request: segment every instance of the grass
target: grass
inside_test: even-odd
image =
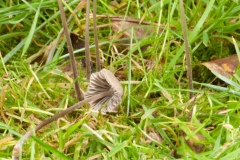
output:
[[[95,115],[90,112],[89,107],[85,106],[53,123],[45,127],[38,132],[24,144],[22,159],[155,159],[238,159],[239,155],[240,138],[239,125],[240,118],[239,111],[239,73],[238,68],[232,79],[210,74],[198,63],[209,61],[215,57],[222,58],[239,52],[239,13],[240,7],[237,2],[224,0],[195,1],[185,1],[185,10],[188,29],[188,36],[191,49],[192,67],[193,71],[195,100],[189,100],[189,92],[186,74],[186,66],[179,4],[178,0],[160,1],[122,1],[117,7],[104,1],[98,0],[97,15],[104,15],[127,16],[141,19],[149,23],[151,34],[141,39],[137,39],[136,27],[129,28],[130,37],[126,39],[128,43],[123,46],[121,41],[117,37],[122,33],[115,33],[108,18],[98,18],[97,26],[106,25],[98,30],[99,45],[104,67],[114,72],[121,70],[125,75],[121,82],[124,89],[123,101],[117,114]],[[27,131],[35,126],[40,122],[77,102],[73,85],[73,80],[67,72],[61,70],[62,66],[69,63],[66,53],[66,40],[62,37],[58,38],[62,26],[57,1],[36,1],[29,1],[0,2],[0,42],[1,59],[0,82],[1,96],[0,111],[1,115],[0,128],[0,159],[11,159],[12,149],[17,140]],[[76,33],[84,32],[85,19],[84,10],[80,10],[74,18],[68,24],[70,29]],[[79,64],[79,81],[82,89],[86,91],[88,81],[83,67]],[[68,9],[74,10],[80,1],[72,0],[65,9],[67,17],[72,13]],[[94,53],[94,32],[90,29],[90,52]],[[53,59],[47,63],[36,63],[50,55],[53,51]],[[218,86],[214,76],[229,84],[228,86]],[[38,59],[30,61],[28,57],[43,53]],[[75,50],[75,56],[84,52],[84,48]],[[188,121],[191,107],[193,107],[192,120]],[[90,27],[94,26],[91,18]],[[94,62],[95,55],[91,54]],[[144,46],[148,47],[144,50]]]

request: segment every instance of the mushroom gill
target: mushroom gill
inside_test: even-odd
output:
[[[118,105],[121,103],[123,94],[123,89],[118,79],[114,76],[112,72],[106,69],[103,69],[100,71],[92,74],[90,78],[90,84],[89,84],[87,92],[85,94],[85,98],[88,98],[93,96],[94,95],[105,92],[111,90],[113,91],[113,94],[109,96],[103,97],[104,98],[94,100],[89,102],[90,106],[92,107],[94,111],[99,111],[99,109],[102,113],[106,113],[109,112],[109,113],[118,111]]]

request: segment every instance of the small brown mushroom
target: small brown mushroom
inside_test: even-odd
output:
[[[109,96],[104,97],[100,99],[96,99],[90,102],[89,103],[95,112],[100,110],[102,113],[113,112],[117,112],[118,110],[118,106],[119,104],[122,100],[123,93],[123,89],[118,79],[114,76],[112,72],[106,69],[103,69],[99,72],[93,73],[90,78],[90,83],[88,87],[88,91],[85,93],[85,97],[88,98],[99,93],[105,92],[111,90],[112,90],[114,94]],[[105,107],[101,107],[105,105],[103,104],[107,104],[106,105]]]
[[[105,109],[104,107],[102,112],[106,113],[107,112],[116,112],[118,108],[117,106],[122,100],[123,90],[121,85],[117,78],[109,71],[105,69],[104,69],[99,72],[92,74],[90,80],[90,84],[89,84],[85,99],[68,108],[53,116],[43,121],[39,124],[37,125],[35,129],[32,129],[24,134],[20,139],[15,145],[12,152],[12,160],[19,160],[20,155],[21,151],[21,148],[27,139],[32,135],[34,131],[36,132],[48,124],[68,114],[74,110],[81,107],[82,106],[87,103],[91,103],[89,104],[94,107],[95,110],[99,110],[103,104],[104,104],[108,103],[106,108]]]

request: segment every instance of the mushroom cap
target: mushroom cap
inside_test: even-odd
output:
[[[85,98],[89,98],[93,96],[94,95],[105,92],[111,90],[113,91],[113,95],[104,97],[100,99],[97,99],[93,101],[89,102],[90,106],[92,107],[94,111],[99,111],[100,109],[102,113],[113,112],[117,112],[119,103],[121,103],[123,94],[123,89],[119,81],[114,75],[112,72],[106,69],[102,69],[101,71],[91,74],[90,80],[90,84],[88,85],[88,89],[86,93],[85,94]],[[107,105],[103,107],[102,107],[105,103]]]

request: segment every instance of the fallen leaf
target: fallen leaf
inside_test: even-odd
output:
[[[189,130],[187,132],[183,131],[182,132],[182,136],[184,137],[185,141],[192,150],[196,153],[200,153],[204,150],[204,146],[205,147],[203,143],[206,138],[199,132],[197,133],[192,137],[188,137],[188,135],[194,133],[197,128],[197,127],[190,125],[188,125],[189,129],[188,127]]]
[[[220,74],[225,77],[229,78],[232,77],[232,76],[235,71],[237,67],[239,62],[238,59],[237,55],[232,55],[234,56],[231,56],[224,58],[202,63],[202,65],[203,65],[208,68],[211,72],[216,72]]]

